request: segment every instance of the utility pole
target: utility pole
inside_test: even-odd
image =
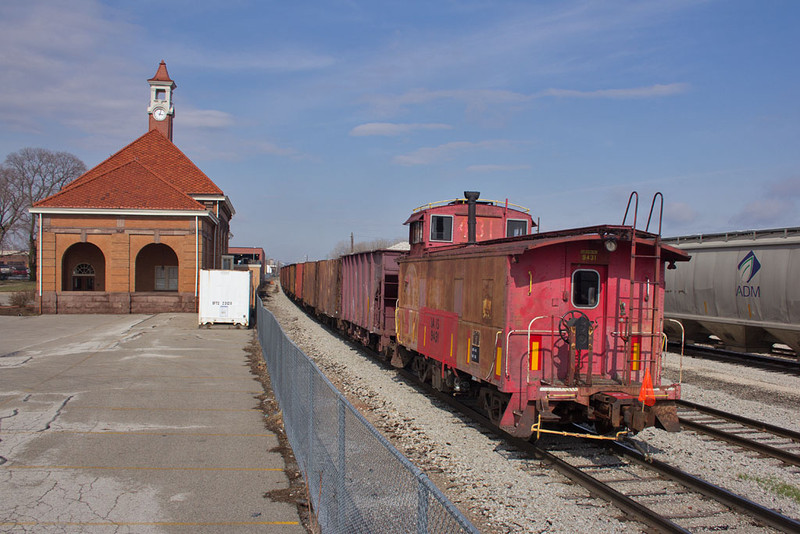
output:
[[[351,233],[350,239],[351,249],[351,253],[355,252],[354,251],[354,235],[352,231]]]

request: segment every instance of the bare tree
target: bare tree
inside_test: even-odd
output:
[[[87,167],[80,159],[68,152],[55,152],[41,148],[25,148],[7,156],[4,165],[15,193],[25,208],[57,192],[65,185],[85,172]],[[36,218],[24,210],[20,218],[26,229],[28,240],[28,263],[30,279],[36,280]]]
[[[0,164],[0,250],[2,250],[7,243],[7,239],[17,227],[17,224],[24,211],[24,205],[19,198],[11,181],[9,170]]]

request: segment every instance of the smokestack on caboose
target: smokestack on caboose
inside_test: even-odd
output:
[[[468,244],[476,244],[476,206],[477,200],[480,196],[480,192],[474,191],[465,191],[464,194],[468,204]]]

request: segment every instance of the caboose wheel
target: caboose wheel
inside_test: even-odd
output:
[[[570,310],[565,313],[561,318],[559,324],[559,332],[560,336],[565,342],[569,343],[569,337],[568,330],[570,322],[580,317],[587,318],[585,319],[589,320],[586,314],[579,310]]]

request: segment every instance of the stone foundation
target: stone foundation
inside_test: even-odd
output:
[[[177,313],[197,313],[197,299],[193,293],[166,293],[158,292],[136,293],[82,292],[45,292],[41,298],[41,313],[49,314],[132,314]]]

